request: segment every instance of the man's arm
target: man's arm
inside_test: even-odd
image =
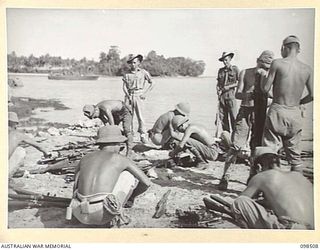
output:
[[[152,80],[150,75],[149,72],[145,71],[145,79],[149,84],[149,85],[144,92],[140,97],[141,99],[145,99],[146,98],[146,94],[152,90],[154,86],[154,81]]]
[[[179,142],[179,146],[180,148],[184,148],[184,147],[187,142],[187,141],[190,137],[195,131],[194,127],[191,124],[186,130],[180,143]]]
[[[259,193],[260,179],[258,175],[256,175],[250,180],[247,187],[240,195],[245,196],[252,198],[253,198]]]
[[[130,97],[128,90],[126,85],[127,81],[125,77],[125,76],[122,78],[123,82],[123,91],[125,94],[125,96]]]
[[[271,65],[268,76],[266,78],[267,73],[265,70],[261,69],[260,70],[262,71],[258,72],[261,74],[261,81],[260,83],[262,92],[264,93],[268,93],[270,90],[272,86],[275,79],[277,68],[277,63],[275,59],[271,64]]]
[[[143,172],[143,171],[138,168],[132,161],[128,159],[127,167],[126,170],[130,172],[133,176],[139,180],[139,182],[143,183],[144,185],[149,187],[152,183],[149,179]]]
[[[309,103],[309,102],[313,101],[313,75],[310,69],[310,74],[308,79],[306,83],[307,91],[308,91],[308,95],[304,97],[304,98],[300,100],[300,105]]]
[[[174,130],[170,121],[169,126],[170,136],[174,139],[180,141],[182,141],[183,136],[182,134],[175,131]]]
[[[45,157],[49,156],[49,154],[45,148],[41,145],[32,139],[27,136],[23,134],[20,135],[20,140],[25,143],[32,146],[44,154]]]

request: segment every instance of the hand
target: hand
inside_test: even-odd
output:
[[[146,95],[145,94],[141,94],[143,95],[140,95],[140,99],[145,100],[146,99]]]
[[[257,73],[261,75],[262,76],[266,76],[267,75],[267,71],[266,70],[262,68],[258,68],[257,71]]]

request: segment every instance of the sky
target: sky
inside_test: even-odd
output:
[[[166,57],[184,56],[197,60],[203,60],[206,64],[205,76],[215,76],[219,67],[224,66],[218,60],[224,51],[236,53],[232,63],[236,65],[241,69],[255,66],[257,58],[263,50],[270,50],[274,52],[276,57],[280,57],[280,51],[282,40],[289,35],[299,36],[301,43],[300,59],[313,67],[314,51],[314,9],[155,9],[135,9],[127,10],[111,9],[107,10],[45,9],[9,9],[7,11],[7,53],[14,51],[19,55],[27,56],[31,54],[38,56],[48,53],[53,56],[80,59],[84,57],[98,61],[101,51],[108,52],[110,46],[115,45],[119,46],[122,58],[130,53],[146,55],[152,50]]]

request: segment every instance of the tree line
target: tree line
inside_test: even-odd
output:
[[[64,59],[59,56],[52,56],[48,54],[37,57],[32,54],[28,57],[24,56],[17,56],[15,52],[13,52],[7,55],[8,72],[21,73],[46,73],[64,71],[69,71],[74,73],[87,74],[96,74],[108,76],[121,76],[130,70],[127,60],[132,55],[128,55],[122,58],[120,56],[120,52],[117,46],[111,46],[108,52],[101,52],[99,56],[99,61],[89,60],[85,57],[79,60],[73,59]],[[183,57],[172,57],[166,58],[162,55],[158,55],[155,51],[151,51],[143,58],[142,67],[148,71],[153,76],[200,76],[205,71],[205,63],[201,60],[199,61]]]

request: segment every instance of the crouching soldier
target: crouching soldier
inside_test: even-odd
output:
[[[73,198],[67,210],[67,219],[71,219],[73,214],[81,223],[89,225],[102,225],[119,224],[121,219],[125,224],[129,222],[123,214],[123,207],[128,201],[133,205],[134,198],[147,190],[151,183],[147,176],[139,169],[134,164],[131,160],[120,154],[121,144],[127,140],[126,137],[122,136],[120,128],[116,126],[106,126],[99,129],[97,142],[100,150],[87,155],[81,159],[76,171]]]
[[[220,154],[224,154],[226,149],[227,151],[230,146],[230,134],[225,131],[222,134],[220,139],[215,138],[211,137],[209,133],[205,127],[200,124],[189,123],[189,117],[177,115],[172,119],[172,137],[179,142],[173,151],[171,151],[169,155],[173,157],[178,154],[178,153],[187,149],[193,154],[195,155],[197,163],[201,165],[208,163],[208,161],[216,161]],[[181,133],[177,133],[177,131]]]
[[[123,102],[119,100],[105,100],[100,102],[96,105],[85,105],[83,108],[84,115],[90,119],[99,118],[104,124],[104,125],[108,124],[113,125],[119,125],[122,121],[123,132],[127,139],[127,156],[130,156],[132,152],[133,142],[133,137],[131,123],[132,125],[132,113],[129,106],[128,106]]]

